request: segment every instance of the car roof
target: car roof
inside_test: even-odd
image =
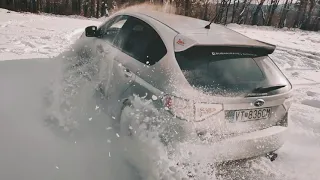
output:
[[[227,46],[249,46],[265,48],[270,50],[273,52],[275,46],[270,44],[255,40],[245,36],[224,26],[212,23],[209,30],[204,27],[210,22],[202,20],[185,16],[178,15],[161,12],[157,11],[149,10],[142,10],[144,11],[134,12],[156,20],[169,27],[178,33],[196,41],[200,45],[212,45],[216,46],[220,45]]]

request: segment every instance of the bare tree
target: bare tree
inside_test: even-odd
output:
[[[100,13],[99,15],[100,5],[100,0],[97,0],[96,5],[96,16],[94,17],[99,18]]]
[[[95,10],[94,12],[95,4],[95,0],[91,0],[90,5],[90,17],[94,17],[95,15]]]
[[[266,25],[269,26],[271,26],[272,21],[275,11],[277,8],[280,0],[271,0],[270,6],[268,10],[268,14],[267,23]]]
[[[204,12],[202,18],[202,19],[207,21],[208,20],[209,20],[208,14],[208,10],[210,2],[210,0],[206,0],[202,1],[203,3]]]
[[[252,25],[257,25],[258,23],[258,17],[259,13],[262,9],[263,3],[264,5],[265,0],[260,0],[260,1],[253,14],[252,21]]]
[[[244,25],[245,24],[248,22],[249,15],[253,14],[251,13],[253,12],[249,9],[251,8],[247,8],[247,10],[245,14],[245,16],[243,20]],[[251,4],[251,0],[249,2],[249,6]],[[251,16],[250,17],[251,19]],[[251,23],[251,22],[250,21],[250,23]]]
[[[83,7],[84,16],[87,17],[88,15],[88,11],[89,1],[88,0],[84,0]]]
[[[72,0],[71,5],[72,3],[71,7],[72,9],[72,13],[73,13],[77,14],[78,12],[77,4],[77,0]]]
[[[298,12],[295,18],[294,24],[293,27],[300,27],[302,17],[304,14],[307,6],[308,0],[301,0],[296,3],[298,6]]]
[[[190,4],[191,4],[190,0],[185,0],[184,5],[184,14],[185,16],[189,16],[190,12]]]
[[[215,12],[217,12],[215,17],[214,18],[214,22],[217,23],[221,23],[222,17],[223,19],[223,14],[227,7],[227,2],[230,0],[221,0],[220,7],[217,1],[217,6],[219,6],[218,10]]]
[[[227,23],[228,15],[229,9],[231,2],[231,0],[228,0],[228,3],[225,9],[225,14],[224,25],[228,24]]]
[[[243,3],[243,4],[239,12],[240,12],[237,20],[237,23],[240,24],[243,22],[243,18],[246,10],[249,5],[250,5],[251,1],[248,3],[246,2],[249,0],[244,0]]]
[[[263,8],[261,8],[262,20],[262,24],[266,24],[267,20],[267,16],[266,18],[267,13],[264,12]]]
[[[17,11],[26,11],[35,13],[44,12],[58,14],[77,14],[89,17],[94,17],[99,18],[105,14],[105,8],[108,7],[108,11],[113,12],[117,10],[117,7],[123,7],[130,5],[148,1],[152,3],[161,5],[165,2],[176,6],[176,10],[175,13],[202,19],[207,20],[212,18],[215,23],[221,23],[226,24],[230,22],[233,23],[235,22],[240,24],[242,23],[255,25],[260,24],[269,25],[267,26],[275,25],[281,28],[287,26],[292,27],[292,26],[307,30],[318,30],[320,27],[320,0],[298,0],[295,4],[293,0],[285,0],[283,7],[279,12],[277,10],[279,7],[280,0],[256,0],[257,4],[252,8],[251,4],[252,0],[169,0],[88,0],[0,0],[0,7]],[[263,8],[263,5],[267,2],[269,3],[267,8]]]
[[[320,8],[318,8],[318,10],[317,17],[316,17],[314,25],[313,30],[317,31],[320,30]],[[317,2],[320,7],[320,0],[317,1]]]
[[[318,16],[316,20],[315,24],[313,28],[314,31],[316,31],[320,30],[320,13],[319,11]]]
[[[234,23],[236,12],[237,14],[237,9],[239,8],[240,0],[235,0],[233,1],[232,16],[231,23]]]
[[[37,8],[40,13],[42,10],[42,0],[37,0]]]
[[[286,25],[284,23],[287,17],[288,11],[289,13],[289,8],[291,7],[292,3],[293,0],[290,0],[290,2],[289,4],[289,0],[286,0],[281,13],[280,18],[278,25],[278,27],[282,28]]]
[[[7,6],[6,1],[2,0],[1,0],[0,5],[0,7],[6,7]],[[13,4],[14,4],[14,0],[13,0]],[[14,10],[14,7],[13,8]]]
[[[307,15],[307,17],[304,21],[301,27],[301,29],[309,29],[310,21],[311,21],[312,13],[316,4],[316,1],[314,0],[309,0],[310,4],[309,2],[309,7]]]

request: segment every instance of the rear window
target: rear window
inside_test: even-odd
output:
[[[193,47],[182,52],[178,52],[175,54],[178,63],[185,77],[191,85],[204,91],[209,93],[222,95],[225,96],[253,96],[270,95],[283,92],[291,89],[291,85],[283,74],[269,57],[262,53],[258,54],[257,52],[263,52],[258,50],[239,48],[227,48],[203,47]],[[269,92],[264,91],[260,93],[255,91],[257,88],[274,86],[277,85],[284,85],[286,86]]]

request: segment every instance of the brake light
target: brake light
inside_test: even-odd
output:
[[[166,95],[163,99],[163,103],[164,107],[168,110],[175,116],[181,119],[183,119],[189,121],[196,121],[194,122],[202,121],[209,117],[218,113],[223,110],[223,108],[221,104],[212,104],[196,103],[190,100],[187,100],[180,98],[172,96]]]

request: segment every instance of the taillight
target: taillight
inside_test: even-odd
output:
[[[194,122],[202,121],[209,117],[218,113],[223,110],[223,108],[221,104],[214,104],[196,103],[193,101],[180,98],[172,96],[166,95],[163,99],[163,104],[166,109],[171,111],[172,114],[177,117],[188,121],[196,121]]]
[[[181,119],[183,119],[189,121],[193,121],[194,117],[194,106],[192,101],[190,101],[180,98],[172,96],[165,96],[163,99],[163,104],[167,110],[170,110],[172,114],[176,116]]]

